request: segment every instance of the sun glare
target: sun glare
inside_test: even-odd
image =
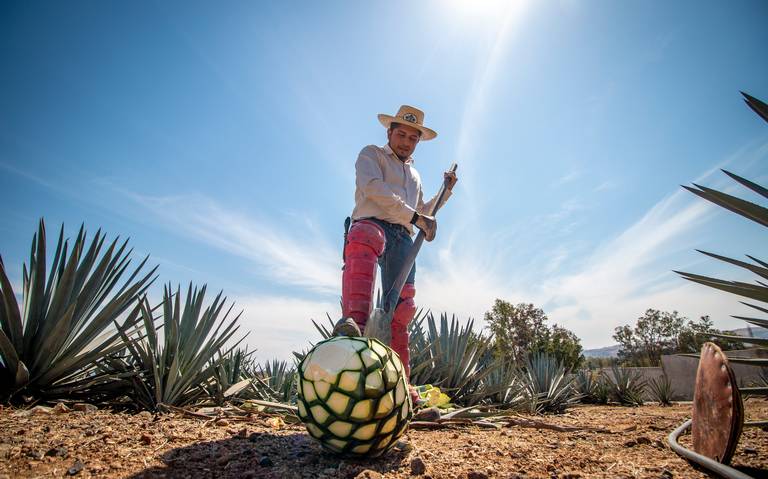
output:
[[[519,2],[519,0],[445,0],[451,10],[460,15],[475,19],[486,19],[491,18],[503,12],[508,8]]]

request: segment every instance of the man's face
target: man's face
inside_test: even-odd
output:
[[[406,125],[399,125],[399,124],[388,130],[389,147],[402,159],[408,158],[414,151],[420,139],[420,131],[413,127]]]

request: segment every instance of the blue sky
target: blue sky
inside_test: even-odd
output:
[[[418,259],[417,302],[422,306],[480,320],[495,298],[538,304],[553,321],[575,331],[586,348],[609,345],[614,327],[633,322],[646,308],[674,309],[692,318],[709,313],[719,328],[743,326],[728,315],[747,313],[734,297],[689,284],[672,273],[672,269],[750,279],[693,251],[698,248],[733,256],[768,257],[762,228],[706,204],[678,186],[696,181],[713,187],[732,188],[718,167],[767,183],[768,127],[741,102],[739,89],[768,100],[766,2],[458,1],[413,2],[67,2],[2,2],[0,13],[0,253],[17,288],[37,220],[42,216],[53,233],[63,221],[70,237],[82,222],[92,234],[99,226],[112,236],[130,237],[137,258],[149,253],[162,282],[207,284],[235,301],[258,358],[285,357],[317,336],[309,320],[339,315],[341,224],[353,207],[354,161],[362,146],[386,142],[376,113],[394,113],[403,102],[422,108],[439,138],[419,145],[414,156],[428,195],[437,190],[443,169],[456,160],[460,180],[449,203],[440,213],[438,238],[423,248]]]

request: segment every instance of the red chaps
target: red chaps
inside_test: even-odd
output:
[[[351,317],[363,332],[372,310],[372,301],[375,283],[377,263],[379,257],[385,251],[386,241],[384,230],[374,222],[364,220],[353,223],[348,233],[344,251],[345,263],[342,278],[342,317]],[[405,284],[399,298],[398,303],[393,313],[391,347],[400,357],[403,363],[407,378],[410,372],[408,344],[408,325],[415,315],[416,308],[414,299],[415,289],[414,284]]]

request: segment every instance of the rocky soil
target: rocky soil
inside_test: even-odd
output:
[[[310,439],[301,425],[285,424],[277,418],[259,417],[209,420],[172,414],[163,415],[114,413],[80,405],[79,410],[30,410],[0,409],[0,479],[44,477],[159,478],[396,478],[415,477],[480,479],[485,478],[573,478],[582,477],[697,478],[708,477],[677,456],[666,445],[666,436],[689,416],[690,404],[680,404],[667,408],[652,405],[635,408],[612,406],[578,406],[559,416],[527,417],[543,423],[603,429],[602,433],[587,430],[567,432],[515,425],[492,429],[461,425],[437,430],[410,430],[400,447],[377,460],[343,460],[326,453]],[[768,476],[768,431],[749,427],[741,438],[733,463],[755,477]],[[768,402],[750,399],[746,406],[749,419],[768,418]],[[689,437],[682,440],[689,447]]]

